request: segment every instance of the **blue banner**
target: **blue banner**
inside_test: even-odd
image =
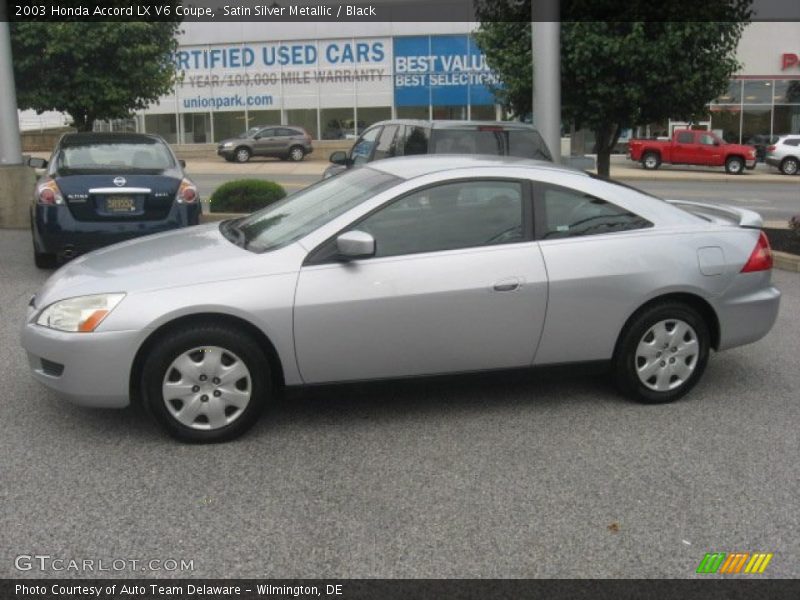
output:
[[[494,97],[488,85],[500,83],[486,63],[485,57],[469,35],[443,35],[439,36],[411,36],[394,38],[394,93],[396,106],[426,106],[430,103],[434,106],[487,105],[494,104]]]

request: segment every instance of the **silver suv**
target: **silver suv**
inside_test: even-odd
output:
[[[785,175],[793,175],[797,174],[800,167],[800,134],[793,134],[779,137],[776,143],[767,147],[767,151],[765,161],[768,165],[776,167]]]

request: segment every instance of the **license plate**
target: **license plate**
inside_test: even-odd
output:
[[[123,213],[132,212],[136,210],[135,199],[129,196],[112,196],[107,198],[106,199],[106,208],[108,212]]]

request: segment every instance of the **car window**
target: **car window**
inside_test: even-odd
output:
[[[678,134],[677,141],[679,143],[689,144],[693,143],[693,132],[682,132]]]
[[[552,157],[546,145],[538,132],[534,130],[523,130],[507,129],[497,126],[488,126],[483,128],[473,129],[440,129],[434,131],[433,140],[433,153],[442,154],[474,154],[507,155],[551,161]]]
[[[354,165],[359,165],[367,162],[370,158],[374,146],[382,127],[376,127],[364,133],[354,146],[351,152],[351,158]]]
[[[388,125],[384,127],[378,140],[373,157],[373,160],[377,160],[392,157],[396,155],[395,142],[398,126],[396,125]]]
[[[709,145],[713,146],[715,142],[715,139],[713,135],[708,134],[704,134],[700,136],[699,143],[703,145]]]
[[[396,200],[355,225],[351,229],[368,232],[376,239],[376,257],[382,257],[511,243],[523,241],[523,201],[522,184],[516,181],[475,180],[450,183],[422,189]]]
[[[793,138],[795,139],[789,138],[791,139],[787,139],[783,142],[785,145],[796,146],[800,146],[800,138]]]
[[[349,171],[321,181],[289,196],[280,201],[245,218],[238,223],[237,228],[243,233],[247,248],[256,251],[263,251],[283,246],[304,236],[367,199],[398,183],[400,179],[394,176],[368,168]]]
[[[299,131],[287,128],[281,128],[277,130],[277,136],[287,137],[300,136],[302,135]]]
[[[258,137],[266,138],[269,137],[275,137],[276,133],[276,129],[274,128],[265,128],[260,131],[257,134]]]
[[[105,143],[91,142],[83,144],[79,143],[71,143],[63,145],[59,150],[56,165],[59,172],[64,173],[70,172],[115,171],[121,172],[128,171],[161,171],[174,167],[175,164],[171,154],[165,144],[153,141],[137,143],[129,142],[111,142]]]
[[[539,189],[536,200],[542,204],[540,208],[544,216],[543,223],[539,224],[540,238],[550,239],[600,234],[652,227],[652,223],[641,217],[623,208],[601,199],[581,192],[560,187],[543,185]]]
[[[429,130],[420,126],[412,126],[410,125],[405,127],[402,143],[398,150],[398,154],[407,155],[416,155],[427,154],[429,150]]]

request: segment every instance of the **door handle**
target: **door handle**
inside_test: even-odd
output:
[[[521,282],[518,278],[508,278],[499,281],[495,283],[493,287],[494,291],[501,292],[509,292],[518,290],[520,288]]]

